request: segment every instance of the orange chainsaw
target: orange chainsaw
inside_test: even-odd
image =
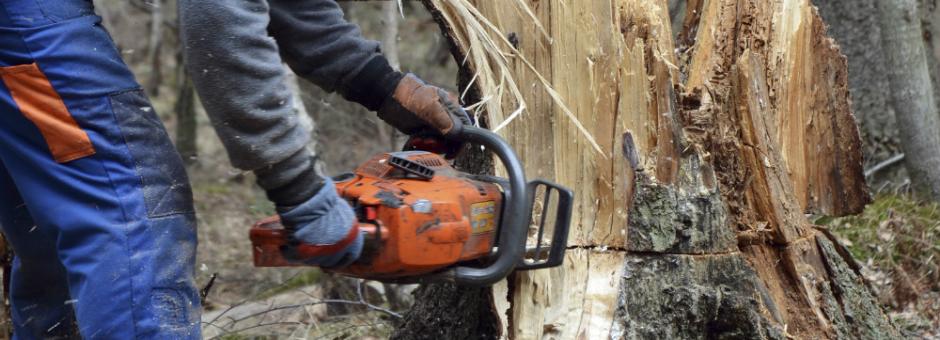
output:
[[[351,241],[360,232],[365,233],[365,244],[360,258],[350,266],[330,270],[344,275],[387,282],[409,283],[447,281],[463,285],[482,286],[494,284],[516,270],[528,270],[558,266],[563,262],[571,216],[573,196],[571,191],[556,184],[540,180],[527,183],[520,162],[511,147],[497,135],[487,130],[465,125],[456,135],[458,140],[479,145],[494,152],[504,165],[508,175],[507,179],[459,172],[440,154],[421,150],[436,149],[436,139],[412,139],[406,146],[407,151],[379,154],[357,168],[355,173],[335,177],[337,193],[349,202],[357,214],[358,222],[346,240]],[[304,266],[303,259],[335,252],[344,246],[303,244],[293,239],[276,216],[257,222],[250,231],[255,267]]]

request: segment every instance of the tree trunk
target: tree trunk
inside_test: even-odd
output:
[[[182,66],[179,71],[181,84],[174,110],[175,109],[177,119],[176,136],[176,148],[186,165],[192,165],[196,163],[198,159],[197,132],[198,127],[195,102],[195,91],[191,80],[188,76]]]
[[[895,111],[902,147],[906,155],[905,161],[914,191],[923,197],[940,202],[940,165],[940,116],[937,109],[931,77],[917,0],[888,0],[878,2],[878,16],[887,64],[887,73],[890,83],[891,103]]]
[[[384,25],[383,33],[381,43],[384,54],[388,60],[391,67],[397,70],[401,68],[398,45],[401,10],[397,1],[386,1],[382,3],[382,21]],[[388,141],[390,150],[399,150],[405,141],[406,137],[398,132],[395,128],[383,122],[377,117],[372,117],[373,121],[381,128],[378,129],[380,141]]]
[[[160,92],[159,88],[162,82],[162,62],[161,58],[163,42],[163,11],[162,0],[154,0],[150,3],[151,9],[150,34],[148,46],[148,58],[151,68],[149,73],[150,75],[147,88],[148,86],[151,96],[158,97]]]
[[[894,110],[890,103],[891,94],[889,81],[885,76],[888,72],[878,19],[876,0],[813,0],[824,20],[829,26],[829,32],[839,44],[842,52],[847,56],[849,69],[848,76],[853,110],[859,121],[863,144],[863,151],[869,167],[901,153],[898,132],[895,122]],[[879,187],[876,183],[872,183],[875,188]]]
[[[529,176],[552,179],[576,191],[575,210],[565,265],[556,269],[515,273],[494,288],[475,289],[432,284],[418,289],[415,305],[394,337],[401,339],[446,338],[775,338],[882,338],[899,336],[873,298],[850,255],[823,229],[813,226],[805,214],[842,215],[859,212],[869,200],[862,174],[859,137],[848,99],[846,61],[829,38],[814,8],[805,0],[690,0],[678,40],[674,42],[666,1],[625,0],[544,1],[426,0],[463,64],[463,86],[471,82],[477,99],[486,98],[486,116],[522,157]]]
[[[669,11],[669,15],[672,23],[672,28],[674,35],[681,31],[682,25],[686,11],[687,0],[668,0]]]
[[[920,0],[920,8],[922,19],[923,36],[925,40],[928,58],[928,63],[934,90],[934,97],[937,107],[940,108],[940,1],[936,0]]]

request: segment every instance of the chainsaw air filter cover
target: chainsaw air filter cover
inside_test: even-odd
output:
[[[478,259],[490,253],[496,241],[503,195],[498,185],[473,179],[472,176],[456,171],[440,155],[419,151],[380,154],[358,168],[353,176],[337,182],[337,191],[352,204],[358,215],[360,227],[369,231],[366,249],[357,263],[337,271],[367,278],[407,277],[431,272],[464,261]]]

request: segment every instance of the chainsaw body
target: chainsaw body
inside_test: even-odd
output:
[[[514,269],[534,269],[560,265],[563,260],[571,207],[571,191],[551,183],[538,181],[526,184],[512,150],[497,151],[511,176],[507,179],[473,175],[457,171],[440,155],[422,151],[407,151],[379,154],[357,168],[354,173],[335,178],[337,192],[350,203],[357,215],[359,232],[365,233],[365,245],[360,258],[352,265],[331,270],[345,275],[388,282],[415,282],[445,280],[472,285],[488,285],[500,280]],[[311,255],[318,250],[315,245],[297,244],[274,217],[255,224],[250,234],[254,249],[255,267],[303,266],[303,260],[285,256],[292,247],[309,247]],[[551,193],[556,193],[550,244],[545,244],[547,208]],[[485,130],[468,127],[483,135],[481,144],[509,149],[501,139]],[[541,189],[542,195],[540,223],[531,223],[536,200],[535,193]],[[536,244],[527,252],[527,238],[534,238]]]

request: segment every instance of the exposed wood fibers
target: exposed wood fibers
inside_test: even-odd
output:
[[[432,7],[446,14],[451,37],[465,50],[489,48],[464,28],[475,10],[500,32],[518,37],[518,56],[502,49],[469,55],[464,66],[476,73],[473,84],[484,98],[495,98],[483,105],[491,121],[503,121],[521,102],[500,94],[509,86],[526,108],[502,132],[522,158],[529,177],[549,178],[576,191],[575,211],[565,266],[551,270],[515,273],[508,284],[493,288],[505,335],[515,339],[607,337],[613,323],[626,249],[626,229],[638,171],[649,175],[658,183],[686,193],[720,191],[729,216],[728,227],[739,233],[739,248],[773,301],[761,313],[791,336],[834,337],[833,317],[820,300],[832,294],[819,287],[830,275],[815,240],[823,236],[813,229],[803,213],[842,215],[859,211],[868,201],[861,166],[858,134],[848,102],[845,62],[808,0],[691,0],[676,50],[665,0],[501,1],[428,0]],[[546,80],[574,117],[570,119],[551,93],[542,90]],[[603,154],[583,138],[585,128]]]

